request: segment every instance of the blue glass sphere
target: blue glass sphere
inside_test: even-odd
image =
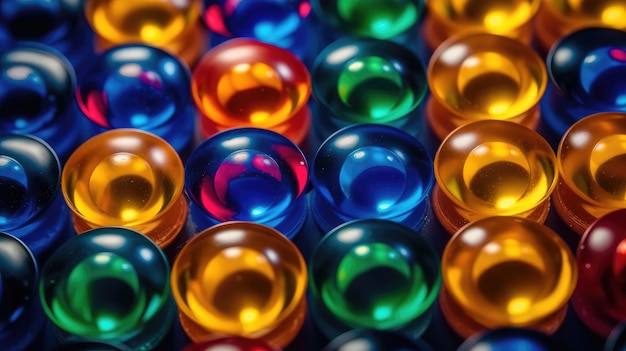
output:
[[[204,0],[205,8],[203,19],[212,33],[212,45],[214,46],[228,39],[236,37],[246,37],[260,40],[287,49],[303,59],[308,57],[313,48],[311,42],[316,37],[309,34],[309,15],[311,11],[311,6],[309,0],[240,0],[235,2],[227,0]]]
[[[551,82],[542,101],[542,117],[550,128],[560,136],[574,123],[585,116],[600,112],[626,112],[626,32],[610,28],[592,28],[579,29],[563,37],[553,45],[546,58],[547,67]]]
[[[428,345],[418,340],[414,340],[400,334],[394,332],[370,329],[355,329],[342,334],[331,341],[322,351],[433,351]]]
[[[26,245],[19,239],[9,234],[0,231],[0,344],[4,350],[11,351],[26,350],[39,335],[44,324],[44,320],[37,297],[38,267],[34,257]]]
[[[51,145],[61,160],[65,160],[80,141],[80,126],[74,98],[75,80],[75,72],[69,61],[60,53],[56,50],[43,44],[29,43],[22,43],[0,54],[0,132],[10,132],[35,135],[43,139]]]
[[[0,134],[0,231],[5,231],[19,238],[26,244],[36,257],[40,258],[44,254],[52,251],[63,236],[67,234],[70,229],[69,211],[64,204],[60,190],[60,182],[61,166],[55,153],[48,144],[38,138],[26,135],[16,134]]]
[[[626,351],[626,320],[613,329],[613,330],[608,337],[604,346],[604,351]]]
[[[297,234],[306,217],[306,201],[304,194],[308,184],[308,164],[301,150],[292,142],[280,134],[269,130],[253,128],[234,128],[215,134],[197,147],[190,156],[185,167],[185,189],[191,200],[190,207],[191,216],[199,230],[204,229],[221,222],[237,220],[255,222],[273,227],[289,238]]]
[[[485,350],[496,351],[553,351],[562,350],[561,344],[560,346],[548,336],[540,332],[529,329],[506,328],[494,329],[479,333],[472,336],[464,341],[457,351],[481,351]]]
[[[413,228],[419,228],[423,223],[429,204],[429,194],[434,183],[433,166],[432,158],[422,144],[414,137],[394,127],[375,124],[361,124],[343,128],[324,141],[316,153],[312,162],[311,178],[313,186],[311,206],[314,217],[321,228],[326,232],[342,223],[359,218],[378,218],[396,221]]]
[[[136,44],[115,47],[97,56],[85,70],[78,80],[77,98],[80,108],[89,121],[88,131],[92,135],[112,128],[132,128],[141,129],[155,134],[166,140],[180,153],[189,148],[193,138],[195,117],[191,97],[191,74],[185,63],[175,56],[161,49],[147,45]]]

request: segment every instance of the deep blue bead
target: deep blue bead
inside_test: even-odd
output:
[[[459,347],[457,351],[480,351],[484,350],[497,351],[553,351],[562,350],[562,347],[555,342],[548,336],[540,332],[528,329],[506,328],[494,329],[479,333],[469,338]]]

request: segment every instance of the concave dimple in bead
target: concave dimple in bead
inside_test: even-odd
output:
[[[236,37],[245,37],[257,39],[289,50],[304,59],[308,55],[311,43],[314,39],[308,30],[311,5],[309,0],[245,0],[234,2],[226,0],[204,0],[205,9],[202,17],[213,35],[218,34],[217,43]]]
[[[544,51],[548,51],[553,44],[566,35],[574,31],[587,27],[608,27],[622,30],[626,29],[626,23],[622,20],[626,14],[626,4],[620,0],[544,0],[543,5],[538,12],[535,23],[535,36],[539,45]]]
[[[296,246],[279,232],[267,226],[250,222],[228,222],[219,224],[199,233],[183,246],[173,265],[171,276],[173,294],[179,309],[180,320],[187,335],[195,342],[200,342],[208,336],[223,334],[262,339],[281,348],[290,343],[303,325],[306,314],[306,303],[305,292],[307,284],[306,264]]]
[[[413,338],[418,338],[426,328],[430,320],[430,309],[438,294],[441,282],[439,258],[430,244],[415,231],[399,223],[378,219],[363,219],[349,222],[339,226],[328,233],[316,247],[309,262],[310,287],[312,294],[311,313],[317,325],[327,337],[332,338],[351,329],[360,328],[395,331]]]
[[[95,57],[79,78],[77,94],[78,105],[90,122],[89,127],[92,134],[115,128],[135,128],[145,130],[160,136],[167,141],[180,153],[190,146],[194,134],[193,130],[195,121],[190,89],[191,75],[188,67],[176,57],[158,48],[139,44],[115,47]]]
[[[593,114],[582,119],[571,127],[563,136],[557,151],[560,179],[554,192],[553,203],[557,213],[574,231],[581,234],[598,218],[614,210],[626,208],[626,179],[624,171],[624,162],[626,162],[626,113],[608,113]]]
[[[66,128],[78,124],[77,116],[75,109],[74,91],[76,84],[75,73],[71,65],[63,55],[54,49],[43,44],[29,43],[20,43],[0,55],[0,125],[0,131],[34,135],[43,139],[51,145],[62,161],[66,158],[79,141],[80,135],[80,128]]]
[[[316,117],[316,127],[324,140],[333,132],[347,125],[365,123],[373,123],[395,125],[414,135],[418,132],[419,117],[414,115],[426,92],[427,88],[425,69],[419,58],[406,48],[390,41],[361,38],[344,38],[333,42],[320,53],[315,61],[311,72],[314,95],[321,108]]]
[[[208,51],[194,70],[192,81],[192,93],[197,107],[203,115],[200,120],[205,138],[221,130],[237,127],[253,127],[270,129],[284,135],[300,146],[308,132],[310,123],[310,113],[306,104],[309,98],[311,87],[310,77],[306,67],[295,55],[284,49],[249,38],[234,38],[219,45]]]
[[[626,291],[624,287],[626,283],[626,234],[624,230],[626,223],[626,209],[621,209],[603,216],[593,223],[585,232],[579,243],[576,256],[579,274],[578,283],[572,299],[572,305],[584,324],[603,337],[607,337],[619,323],[626,320]]]
[[[83,143],[69,158],[63,170],[61,183],[63,195],[67,204],[73,212],[74,226],[78,233],[94,228],[108,226],[123,226],[139,231],[147,236],[163,248],[173,241],[182,230],[187,220],[187,202],[183,194],[184,172],[182,161],[174,149],[162,139],[153,134],[135,129],[114,129],[95,136]]]
[[[394,1],[378,0],[356,1],[326,0],[312,0],[312,5],[323,24],[327,25],[347,34],[378,39],[392,39],[405,33],[418,24],[422,17],[424,10],[424,0],[404,0]]]
[[[46,314],[57,329],[57,336],[62,343],[67,342],[87,341],[117,344],[136,350],[149,350],[157,346],[169,329],[175,314],[170,298],[169,266],[164,254],[152,241],[140,233],[127,228],[115,227],[103,227],[94,229],[72,238],[54,252],[42,269],[39,287],[39,295]]]
[[[326,232],[340,224],[357,218],[376,218],[393,220],[414,228],[419,228],[423,222],[429,206],[428,197],[434,183],[432,158],[420,142],[408,134],[394,127],[374,124],[361,124],[343,128],[325,141],[318,150],[312,162],[311,178],[313,186],[311,210],[319,226]]]
[[[0,230],[9,233],[23,240],[36,257],[41,257],[43,253],[51,249],[67,228],[69,221],[69,215],[64,206],[60,191],[61,166],[55,153],[48,144],[38,138],[27,135],[17,134],[0,134]]]
[[[424,26],[425,34],[424,36],[430,48],[434,50],[447,39],[457,34],[474,32],[487,33],[509,37],[529,45],[532,37],[532,21],[542,2],[541,0],[522,0],[502,1],[496,0],[476,1],[466,0],[462,1],[448,0],[438,0],[436,1],[426,1],[428,12]]]
[[[626,78],[626,32],[609,28],[586,28],[571,33],[560,39],[551,49],[546,58],[547,66],[551,81],[546,98],[542,100],[542,115],[545,122],[558,136],[563,135],[575,122],[588,115],[600,112],[626,112],[626,86],[624,82]]]
[[[207,340],[187,346],[183,351],[282,351],[277,347],[269,344],[265,341],[261,339],[251,339],[243,337],[231,336],[216,337]]]
[[[191,213],[195,223],[201,230],[218,223],[233,220],[258,222],[275,228],[289,238],[295,236],[302,225],[306,216],[306,201],[304,194],[308,184],[309,171],[305,156],[297,146],[284,136],[269,130],[253,128],[235,128],[214,135],[198,146],[192,153],[185,166],[185,189],[191,200]]]
[[[460,229],[449,241],[442,256],[442,267],[443,285],[439,300],[444,316],[452,328],[464,338],[482,330],[506,327],[523,327],[551,334],[559,327],[565,316],[568,301],[574,290],[577,274],[575,259],[570,249],[560,236],[545,225],[521,217],[495,216],[475,221]]]
[[[545,334],[531,329],[515,328],[500,328],[477,333],[464,341],[457,351],[479,351],[483,350],[498,351],[555,351],[562,350],[562,346],[558,344]]]
[[[543,223],[547,217],[550,206],[550,196],[557,183],[558,175],[556,156],[550,145],[537,132],[513,122],[493,120],[486,120],[471,123],[458,128],[444,140],[437,151],[434,161],[434,171],[437,184],[433,191],[432,201],[435,214],[446,230],[452,234],[465,224],[484,217],[500,215],[511,215],[524,217]]]
[[[432,349],[424,343],[418,340],[414,340],[396,332],[372,329],[356,329],[344,333],[333,339],[322,351],[355,351],[359,350],[376,351],[431,351]]]
[[[199,20],[201,14],[202,4],[201,0],[147,0],[137,1],[115,0],[87,0],[84,5],[86,18],[96,35],[96,49],[101,50],[123,44],[134,43],[143,43],[159,47],[175,53],[192,67],[206,47],[206,38]]]
[[[545,91],[548,79],[545,65],[541,57],[528,46],[511,38],[485,33],[471,33],[448,38],[433,54],[428,65],[428,82],[431,92],[426,113],[429,124],[437,136],[442,139],[457,127],[478,120],[503,120],[512,121],[533,128],[537,125],[539,118],[539,102]]]
[[[0,231],[0,304],[2,308],[0,312],[0,342],[7,351],[19,351],[28,349],[41,331],[44,324],[44,317],[39,315],[37,296],[37,285],[39,277],[38,267],[35,258],[25,243],[16,237]]]

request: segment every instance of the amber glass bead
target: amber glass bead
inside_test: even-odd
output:
[[[433,206],[436,216],[447,231],[452,234],[465,224],[485,217],[501,215],[526,217],[537,222],[544,222],[550,209],[550,196],[557,183],[558,175],[555,153],[546,140],[533,130],[512,122],[491,120],[470,123],[457,129],[444,140],[437,151],[434,161],[434,171],[437,184],[433,192]]]
[[[577,253],[577,260],[579,275],[577,287],[572,299],[572,305],[582,321],[590,328],[603,337],[607,337],[619,323],[626,320],[626,231],[626,209],[621,209],[610,213],[600,218],[589,227],[584,234],[578,246]]]
[[[532,37],[532,21],[541,4],[541,0],[511,0],[507,1],[495,0],[483,0],[479,1],[463,0],[426,0],[428,13],[424,27],[425,38],[430,48],[435,49],[448,38],[458,33],[478,32],[495,34],[510,37],[525,43],[530,44]]]
[[[626,208],[626,178],[624,170],[624,162],[626,162],[626,113],[598,113],[582,119],[571,127],[563,136],[557,151],[558,165],[560,178],[555,190],[553,203],[558,214],[572,229],[581,234],[598,218],[615,210]]]
[[[311,87],[310,77],[306,66],[292,53],[282,48],[252,39],[244,38],[236,38],[227,41],[208,51],[193,72],[192,85],[192,92],[196,105],[202,114],[201,123],[204,137],[208,137],[219,131],[236,127],[253,127],[270,129],[283,135],[300,145],[309,131],[310,119],[310,112],[306,104],[309,98]]]
[[[64,198],[73,213],[74,226],[77,232],[81,233],[93,228],[109,226],[121,226],[136,230],[147,236],[162,248],[174,240],[184,227],[187,219],[187,202],[183,194],[184,172],[182,161],[174,149],[162,139],[151,133],[134,129],[114,129],[95,136],[83,143],[69,158],[62,172],[61,183]]]
[[[178,55],[191,66],[195,63],[205,49],[206,36],[200,18],[202,6],[201,0],[100,0],[85,0],[85,16],[96,34],[95,44],[98,51],[102,51],[121,44],[144,43],[165,49]]]
[[[466,337],[486,329],[509,327],[520,327],[538,330],[551,335],[559,327],[565,316],[568,301],[575,287],[577,273],[574,255],[561,237],[545,225],[521,217],[495,216],[475,221],[460,229],[449,241],[442,256],[442,268],[443,284],[440,296],[440,303],[444,316],[450,325],[459,335]]]
[[[306,305],[305,292],[307,284],[307,270],[305,261],[295,245],[279,232],[267,226],[251,222],[225,222],[202,231],[185,244],[173,264],[171,275],[173,295],[178,306],[182,327],[192,341],[199,342],[212,335],[233,335],[251,338],[261,338],[272,344],[283,347],[291,342],[301,329],[306,315]]]
[[[582,28],[591,27],[609,27],[622,30],[626,30],[626,21],[624,21],[626,14],[626,3],[622,0],[543,0],[543,4],[540,9],[536,17],[535,26],[535,34],[538,43],[541,48],[546,51],[558,40],[569,33]]]
[[[548,76],[543,59],[528,46],[511,38],[485,33],[470,33],[451,38],[438,47],[430,59],[428,70],[428,82],[432,96],[429,100],[426,113],[429,125],[441,140],[458,126],[477,120],[491,119],[513,121],[533,128],[537,125],[539,117],[538,103],[545,92]]]

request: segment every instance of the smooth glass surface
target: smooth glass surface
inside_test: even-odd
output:
[[[169,283],[169,266],[163,253],[152,241],[143,235],[130,229],[115,227],[105,227],[92,230],[70,239],[51,256],[42,269],[39,293],[45,312],[54,325],[62,331],[58,336],[62,341],[100,341],[123,345],[138,350],[148,350],[154,348],[162,339],[169,328],[173,315],[167,304],[170,296]]]
[[[82,111],[93,124],[91,133],[95,134],[104,130],[115,128],[135,128],[145,130],[161,136],[180,152],[189,146],[194,134],[195,115],[192,110],[191,93],[191,74],[185,63],[171,54],[158,48],[145,45],[136,44],[116,47],[98,55],[83,72],[78,81],[77,100]]]
[[[331,136],[320,146],[313,160],[311,177],[313,188],[312,212],[323,231],[328,231],[340,224],[357,218],[376,218],[393,220],[415,228],[422,224],[428,205],[428,196],[434,183],[434,176],[432,170],[432,158],[421,143],[417,139],[402,131],[390,126],[370,124],[362,124],[344,128]]]
[[[450,298],[447,303],[457,306],[462,314],[451,314],[449,308],[444,310],[445,317],[461,335],[471,334],[468,330],[474,327],[463,325],[464,318],[478,324],[482,329],[506,327],[526,327],[530,328],[555,314],[566,305],[574,289],[577,275],[574,255],[560,236],[547,226],[519,217],[495,216],[482,219],[469,224],[458,231],[449,241],[442,256],[442,268],[443,284]],[[557,330],[558,324],[551,331]]]
[[[399,223],[377,219],[365,219],[349,222],[339,226],[326,234],[313,253],[309,262],[310,287],[315,304],[312,313],[319,328],[330,338],[354,328],[366,328],[395,331],[414,337],[420,336],[428,323],[429,311],[438,294],[441,280],[438,256],[428,242],[415,231]]]
[[[518,328],[503,328],[482,332],[469,338],[459,347],[457,351],[481,351],[485,350],[494,351],[554,351],[561,350],[561,345],[558,345],[545,334],[533,330]]]
[[[64,168],[62,174],[62,192],[67,204],[74,214],[74,225],[79,233],[92,228],[107,226],[122,226],[131,228],[148,236],[163,248],[178,235],[187,220],[187,205],[183,194],[184,172],[182,161],[176,152],[167,142],[153,134],[135,129],[114,129],[91,138],[74,151]]]
[[[606,341],[603,351],[626,351],[626,323],[623,322],[615,328],[610,334]]]
[[[254,128],[236,128],[216,134],[198,146],[187,160],[185,168],[185,189],[193,204],[192,215],[200,231],[220,222],[236,220],[258,222],[275,228],[288,237],[293,237],[301,227],[306,216],[306,207],[304,193],[308,185],[309,173],[307,161],[301,150],[287,138],[273,131]]]
[[[267,343],[261,339],[250,339],[242,337],[229,337],[225,336],[219,337],[216,336],[208,339],[207,341],[191,344],[184,348],[183,351],[281,351],[280,349]]]
[[[423,342],[411,339],[401,334],[389,331],[370,329],[356,329],[344,333],[330,341],[330,343],[323,348],[322,351],[431,351],[431,348]]]
[[[294,244],[277,231],[264,225],[248,222],[228,222],[219,224],[201,232],[185,244],[174,262],[171,274],[173,294],[179,309],[184,330],[191,339],[197,342],[212,334],[226,334],[254,338],[261,338],[280,347],[286,346],[298,333],[304,321],[305,295],[307,280],[305,261]]]

